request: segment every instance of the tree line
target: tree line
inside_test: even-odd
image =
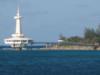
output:
[[[89,44],[93,44],[97,43],[100,44],[100,25],[97,25],[99,26],[95,29],[96,28],[85,28],[84,32],[83,37],[77,36],[72,36],[68,38],[61,34],[59,37],[59,39],[63,41],[64,42],[71,42],[82,43]]]

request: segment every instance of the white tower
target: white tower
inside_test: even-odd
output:
[[[21,34],[21,18],[19,10],[19,7],[17,10],[17,13],[15,17],[14,17],[16,20],[16,29],[15,33],[17,34]]]
[[[17,10],[17,13],[15,17],[14,18],[16,21],[16,25],[15,34],[12,34],[13,38],[14,36],[17,37],[24,37],[23,33],[22,35],[21,26],[21,18],[19,10],[19,7]]]
[[[30,44],[34,43],[33,42],[33,40],[29,38],[27,38],[22,34],[21,27],[21,18],[19,10],[19,7],[17,10],[17,13],[15,17],[14,18],[16,21],[16,26],[15,33],[10,36],[12,37],[4,39],[5,44],[7,44],[11,46],[11,47],[18,48],[22,48],[27,45]]]

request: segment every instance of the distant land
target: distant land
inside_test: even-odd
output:
[[[72,50],[96,50],[96,49],[100,50],[100,25],[98,25],[97,29],[91,28],[86,28],[84,31],[84,37],[76,36],[67,37],[61,34],[59,37],[58,43],[59,41],[59,43],[51,48],[52,49],[59,49]]]

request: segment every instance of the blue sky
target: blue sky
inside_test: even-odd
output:
[[[31,37],[34,41],[57,41],[60,33],[61,34],[62,34],[66,36],[66,37],[75,36],[83,36],[83,34],[85,27],[91,27],[96,28],[100,23],[100,0],[21,0],[20,3],[20,7],[21,15],[23,16],[22,21],[23,32],[27,37]],[[2,43],[4,38],[9,37],[13,32],[14,34],[15,24],[15,20],[12,18],[16,15],[16,11],[17,5],[19,1],[15,0],[0,0],[0,42]]]

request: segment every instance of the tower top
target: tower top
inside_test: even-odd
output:
[[[18,6],[17,11],[17,16],[20,16],[20,10]]]
[[[21,35],[22,31],[21,30],[21,18],[19,8],[18,6],[16,16],[13,18],[16,19],[16,28],[15,32],[18,36]]]
[[[21,18],[20,13],[20,8],[18,6],[16,16],[13,18],[18,19],[19,18],[20,19]]]

